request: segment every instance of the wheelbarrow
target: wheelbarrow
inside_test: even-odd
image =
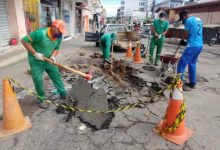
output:
[[[161,65],[160,72],[161,70],[160,77],[160,78],[163,77],[167,74],[172,70],[173,70],[173,73],[176,73],[177,64],[181,56],[180,54],[178,55],[176,55],[176,54],[180,47],[180,43],[179,45],[175,52],[173,53],[175,54],[163,54],[159,55],[160,57]]]

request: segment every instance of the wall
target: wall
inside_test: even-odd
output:
[[[139,0],[125,0],[125,2],[124,9],[125,7],[124,12],[125,12],[125,16],[131,16],[132,15],[132,11],[134,10],[138,10],[139,8]]]
[[[23,4],[22,0],[7,0],[7,9],[11,11],[8,11],[9,24],[12,37],[14,37],[20,39],[28,33],[26,31],[25,20],[23,8]]]
[[[192,13],[192,15],[196,16],[202,19],[203,23],[206,24],[220,24],[220,4],[216,5],[210,6],[205,6],[190,8],[189,9]],[[179,18],[179,10],[175,10],[175,20],[178,20]],[[172,19],[171,17],[168,19]]]
[[[133,17],[137,17],[139,19],[145,19],[146,17],[146,12],[134,11],[133,10],[132,15]]]
[[[155,6],[154,10],[156,10],[161,7],[168,7],[169,5],[169,1],[165,1],[165,2],[157,4]]]

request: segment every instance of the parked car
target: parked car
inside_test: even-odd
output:
[[[90,42],[95,42],[97,47],[99,46],[100,42],[100,40],[101,36],[105,34],[106,33],[121,32],[127,32],[128,30],[125,24],[107,24],[101,28],[100,32],[97,31],[96,33],[92,32],[85,32],[85,41]]]

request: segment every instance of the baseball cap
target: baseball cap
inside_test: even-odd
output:
[[[62,34],[67,34],[67,32],[65,28],[65,24],[63,20],[55,20],[54,22],[53,20],[52,26],[56,27]]]
[[[182,18],[188,14],[190,14],[190,11],[186,9],[182,10],[181,10],[179,14],[179,20],[177,21],[180,21],[184,19]]]

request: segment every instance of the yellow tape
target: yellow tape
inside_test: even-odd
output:
[[[183,100],[182,106],[181,104],[180,110],[177,116],[176,117],[175,121],[174,122],[171,126],[165,128],[170,132],[175,132],[175,131],[179,126],[184,119],[185,117],[186,109],[186,105],[184,101]]]
[[[79,108],[71,106],[67,106],[62,104],[59,104],[47,99],[46,102],[63,108],[71,111],[75,111],[91,113],[115,113],[120,111],[124,111],[137,106],[137,105],[146,103],[147,100],[150,100],[156,96],[162,93],[166,90],[172,90],[172,89],[176,84],[179,79],[180,79],[180,75],[177,75],[170,84],[169,84],[164,88],[157,92],[145,101],[141,101],[134,104],[126,105],[128,106],[123,106],[113,110],[104,111],[98,110],[92,110],[90,109],[86,110]],[[36,96],[41,99],[43,98],[41,97],[35,92],[34,91],[27,88],[22,85],[10,77],[8,77],[8,80],[12,83],[13,83],[19,87],[22,88],[27,92],[32,95]]]

